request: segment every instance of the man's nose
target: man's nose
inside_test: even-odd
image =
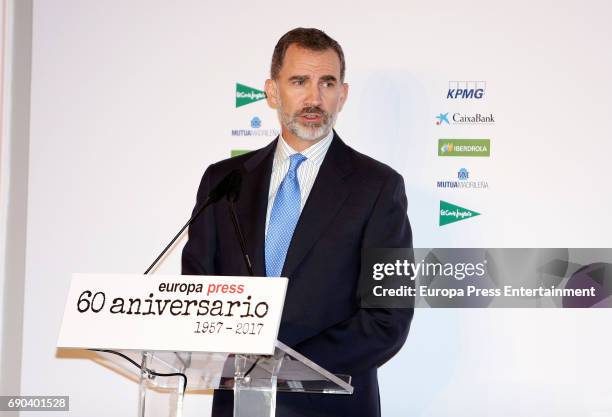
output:
[[[322,105],[321,104],[321,92],[320,85],[317,84],[319,83],[312,83],[309,87],[307,93],[306,102],[306,106],[314,107]]]

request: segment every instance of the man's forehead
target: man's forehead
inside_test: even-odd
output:
[[[331,75],[338,79],[340,76],[340,61],[336,52],[332,49],[326,49],[322,51],[315,51],[301,47],[295,44],[291,44],[287,49],[280,72],[280,75],[284,77],[301,76],[314,76],[318,77]]]

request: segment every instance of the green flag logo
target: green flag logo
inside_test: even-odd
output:
[[[445,225],[463,220],[480,215],[480,213],[443,201],[440,201],[439,227]]]
[[[236,99],[235,104],[236,108],[264,99],[266,96],[265,92],[236,82]]]

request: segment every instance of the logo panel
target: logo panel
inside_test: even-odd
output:
[[[264,99],[266,96],[265,92],[236,82],[236,91],[235,106],[236,108],[259,101]]]
[[[438,139],[438,156],[449,156],[480,157],[490,157],[490,139]]]
[[[474,99],[478,100],[484,98],[486,90],[486,81],[449,81],[449,85],[446,98],[449,99]]]
[[[456,222],[468,219],[472,217],[479,216],[480,213],[441,200],[440,202],[439,217],[439,226],[442,226]]]
[[[495,125],[495,116],[491,113],[466,113],[454,112],[451,116],[449,111],[445,113],[441,113],[435,116],[436,121],[436,125],[484,125]]]
[[[474,180],[470,176],[470,172],[465,168],[460,168],[457,172],[456,177],[451,179],[444,179],[436,181],[436,188],[452,189],[463,190],[467,189],[480,190],[485,190],[489,188],[489,185],[487,181],[482,179]]]

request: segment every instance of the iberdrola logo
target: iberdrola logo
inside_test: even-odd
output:
[[[455,156],[470,157],[490,157],[490,139],[438,139],[438,156],[451,157]]]
[[[444,154],[450,152],[452,153],[454,145],[452,144],[454,143],[445,143],[441,146],[440,151]]]
[[[480,213],[443,201],[440,201],[439,226],[443,226],[445,225],[463,220],[480,215]]]
[[[235,104],[236,108],[264,99],[266,96],[265,92],[236,82],[236,100]]]

